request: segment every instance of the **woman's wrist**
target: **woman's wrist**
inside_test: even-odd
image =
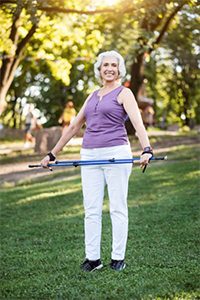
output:
[[[148,147],[144,147],[143,150],[142,154],[140,155],[147,154],[151,154],[153,157],[153,150],[151,146],[146,146]]]
[[[56,160],[56,156],[51,152],[47,153],[48,157],[49,155],[50,161],[55,161]]]
[[[153,150],[151,146],[146,146],[148,147],[144,147],[143,150],[144,151],[153,151]]]

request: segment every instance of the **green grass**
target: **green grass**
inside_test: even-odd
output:
[[[108,200],[107,195],[104,204],[102,246],[102,257],[105,267],[102,271],[90,274],[84,273],[80,270],[79,265],[84,258],[84,243],[82,198],[80,176],[72,172],[64,178],[57,178],[52,174],[40,182],[27,183],[13,188],[3,188],[0,193],[1,205],[1,288],[0,299],[134,299],[200,299],[199,234],[200,230],[199,199],[199,167],[197,162],[198,152],[190,147],[177,146],[168,153],[169,162],[160,162],[152,164],[144,175],[137,167],[133,168],[130,184],[129,197],[129,234],[126,259],[128,267],[122,272],[113,272],[107,265],[110,259],[111,245],[111,227],[108,209]]]

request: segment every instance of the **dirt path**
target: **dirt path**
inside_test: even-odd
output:
[[[1,167],[0,172],[0,186],[13,186],[17,183],[34,179],[46,176],[50,174],[50,171],[43,169],[40,168],[30,169],[27,162],[19,162],[21,163],[10,164],[6,164]],[[67,168],[61,167],[53,170],[54,173],[60,173]],[[75,158],[79,160],[79,157]]]

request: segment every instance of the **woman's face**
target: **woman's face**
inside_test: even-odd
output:
[[[102,80],[105,81],[109,82],[117,80],[119,76],[118,61],[115,57],[104,57],[100,69],[100,75]]]

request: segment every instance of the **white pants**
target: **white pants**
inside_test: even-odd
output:
[[[132,164],[111,164],[109,165],[103,165],[85,166],[81,167],[82,184],[84,204],[85,214],[85,256],[90,260],[96,260],[100,258],[101,238],[101,229],[102,209],[105,185],[107,184],[109,199],[110,213],[112,225],[112,250],[111,259],[120,260],[124,259],[125,255],[128,231],[128,210],[127,205],[128,183],[132,168]],[[131,150],[129,145],[121,145],[123,146],[118,146],[102,148],[88,149],[81,149],[81,160],[113,159],[132,158]]]

